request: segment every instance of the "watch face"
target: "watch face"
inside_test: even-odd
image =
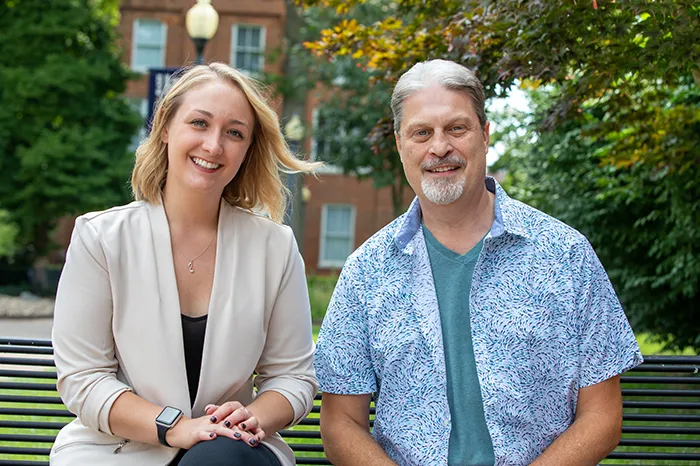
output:
[[[181,414],[181,410],[168,406],[166,406],[156,419],[156,422],[168,426],[173,424],[178,418]]]

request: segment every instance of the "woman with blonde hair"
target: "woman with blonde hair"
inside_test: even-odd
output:
[[[279,172],[309,172],[315,166],[292,155],[281,133],[277,114],[270,106],[260,85],[223,63],[194,66],[173,83],[157,104],[151,133],[137,150],[132,185],[136,202],[77,218],[56,298],[53,335],[59,394],[77,418],[60,431],[51,453],[51,464],[150,465],[294,465],[293,453],[276,431],[300,422],[311,409],[317,386],[312,360],[314,351],[304,267],[291,229],[281,224],[288,194]]]

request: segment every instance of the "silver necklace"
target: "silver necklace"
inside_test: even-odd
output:
[[[193,264],[195,260],[202,256],[209,248],[213,242],[217,235],[216,231],[209,243],[202,252],[198,254],[198,255],[191,259],[173,242],[173,244],[178,251],[189,261],[187,266],[190,274],[194,274],[195,272]]]

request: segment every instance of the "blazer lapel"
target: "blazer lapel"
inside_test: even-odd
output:
[[[159,305],[154,309],[148,311],[158,314],[156,320],[161,328],[152,331],[153,346],[157,350],[146,356],[158,359],[158,367],[162,368],[159,374],[154,374],[158,379],[159,394],[163,404],[170,404],[182,410],[185,415],[191,416],[185,361],[179,298],[175,275],[169,226],[162,203],[158,205],[148,204],[149,219],[151,227],[153,247],[155,254],[155,266],[157,273],[157,297]]]

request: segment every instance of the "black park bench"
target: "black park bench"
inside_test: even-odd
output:
[[[621,377],[624,403],[623,439],[617,449],[609,455],[604,464],[657,465],[700,466],[700,356],[646,356],[644,364]],[[67,411],[55,390],[56,377],[51,342],[46,340],[0,338],[0,465],[28,466],[48,465],[48,455],[58,430],[73,419],[74,415]],[[324,457],[319,428],[319,416],[321,405],[319,396],[310,415],[297,426],[281,432],[282,437],[290,444],[300,465],[332,464]]]

